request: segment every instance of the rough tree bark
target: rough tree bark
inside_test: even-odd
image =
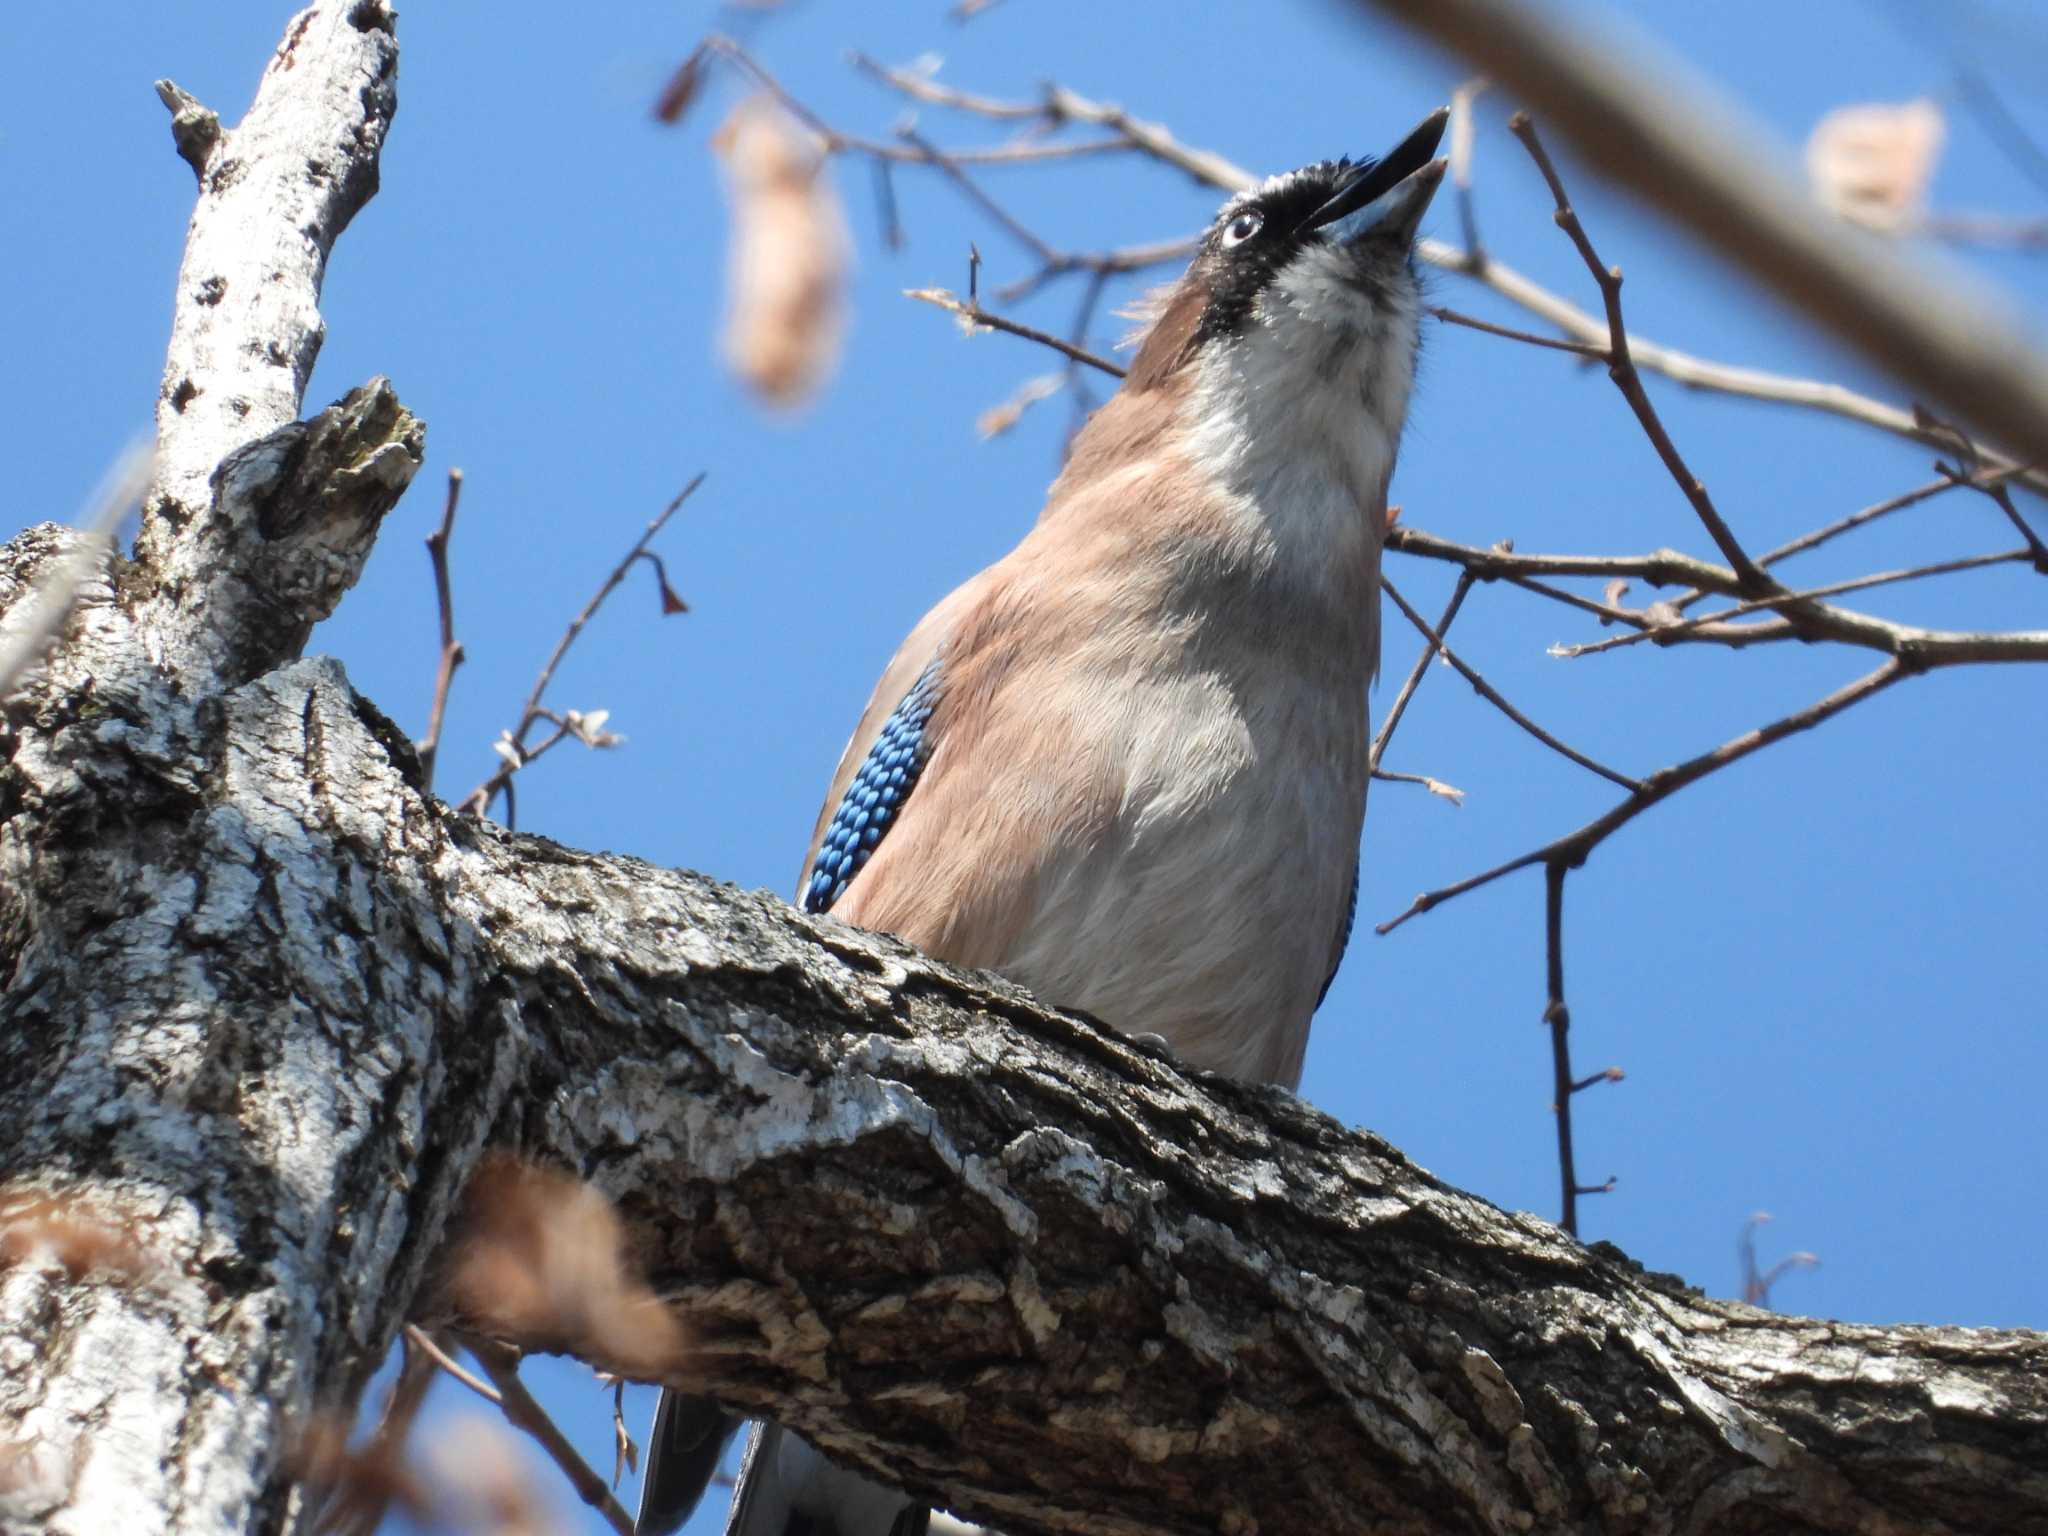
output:
[[[341,598],[422,453],[422,432],[381,379],[299,424],[326,249],[370,193],[395,91],[393,16],[380,0],[336,1],[296,18],[245,121],[230,132],[172,88],[178,143],[201,174],[161,411],[158,471],[135,561],[101,560],[51,654],[5,700],[0,732],[0,1172],[0,1530],[78,1533],[300,1529],[310,1500],[295,1483],[294,1437],[322,1411],[347,1408],[410,1309],[433,1306],[432,1262],[468,1176],[494,1146],[573,1171],[618,1203],[648,1272],[693,1341],[671,1379],[789,1421],[840,1455],[1017,1532],[2048,1531],[2048,1340],[2034,1333],[1832,1325],[1721,1303],[1456,1190],[1284,1094],[1191,1078],[1159,1054],[893,944],[690,875],[573,851],[456,815],[422,791],[411,745],[326,661],[297,658],[307,630]],[[43,526],[0,551],[0,632],[77,537]],[[525,1344],[605,1349],[538,1329]]]

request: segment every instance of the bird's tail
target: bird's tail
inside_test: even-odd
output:
[[[833,1463],[794,1433],[772,1423],[753,1424],[724,1536],[927,1536],[932,1528],[932,1510],[903,1492],[872,1481]]]
[[[660,1393],[646,1451],[646,1468],[635,1529],[638,1536],[671,1536],[693,1512],[716,1469],[724,1448],[741,1420],[724,1412],[714,1401],[663,1389]]]

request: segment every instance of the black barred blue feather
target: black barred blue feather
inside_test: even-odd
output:
[[[860,768],[846,790],[821,843],[800,901],[805,912],[828,912],[873,853],[917,783],[930,752],[925,730],[936,702],[939,662],[929,664],[884,724]]]

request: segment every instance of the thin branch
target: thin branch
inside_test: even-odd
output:
[[[1009,101],[961,92],[913,72],[891,69],[856,53],[854,67],[913,100],[991,119],[1035,122],[1042,131],[1077,122],[1113,128],[1118,136],[1091,144],[1090,149],[1135,152],[1185,173],[1203,185],[1233,194],[1259,179],[1219,154],[1181,144],[1165,128],[1133,119],[1120,108],[1053,84],[1040,101]],[[1910,410],[1836,384],[1701,358],[1632,332],[1624,336],[1634,365],[1691,388],[1823,412],[1931,446],[1944,446],[1945,439],[1920,427]],[[1429,264],[1469,277],[1605,358],[1609,336],[1606,324],[1492,256],[1427,238],[1417,242],[1416,253]],[[834,145],[867,153],[893,149],[853,142],[806,113],[807,120]],[[2030,488],[2048,492],[2048,476],[2031,469],[2025,475]],[[983,152],[959,150],[949,152],[959,164],[973,163]],[[1987,462],[2009,467],[2010,460],[1987,456]]]
[[[846,56],[857,71],[912,100],[989,119],[1045,123],[1048,111],[1042,101],[1018,101],[973,94],[940,84],[926,73],[886,66],[871,56],[856,50]]]
[[[1561,858],[1546,862],[1546,966],[1547,998],[1542,1017],[1551,1032],[1554,1085],[1553,1099],[1561,1186],[1561,1227],[1576,1238],[1578,1234],[1577,1199],[1580,1189],[1576,1174],[1572,1120],[1573,1080],[1570,1063],[1569,1040],[1570,1015],[1565,997],[1563,973],[1563,895],[1568,866]]]
[[[1471,173],[1474,133],[1474,102],[1490,87],[1490,80],[1482,75],[1467,79],[1455,88],[1450,105],[1449,138],[1449,162],[1466,255],[1472,272],[1483,271],[1488,259],[1478,231],[1473,195]]]
[[[598,1512],[619,1536],[634,1536],[634,1524],[600,1476],[579,1455],[518,1377],[519,1352],[490,1340],[472,1338],[464,1341],[499,1391],[507,1420],[533,1437],[569,1479],[583,1501]]]
[[[1486,321],[1443,306],[1430,305],[1426,311],[1438,320],[1541,348],[1564,352],[1592,361],[1606,362],[1609,356],[1607,347],[1592,344],[1552,338]]]
[[[1635,367],[1659,374],[1686,388],[1820,412],[1936,448],[1949,447],[1949,437],[1920,425],[1912,411],[1837,384],[1702,358],[1631,331],[1625,337]],[[1467,251],[1426,236],[1415,244],[1417,255],[1431,265],[1476,280],[1518,307],[1558,328],[1566,336],[1591,347],[1598,358],[1605,359],[1609,330],[1603,321],[1488,254],[1484,268],[1474,271]],[[2022,475],[2029,489],[2048,494],[2048,474],[2030,467]],[[2015,468],[2012,458],[1986,453],[1986,462],[2000,468]]]
[[[555,672],[580,633],[635,564],[646,554],[648,545],[706,478],[700,471],[648,525],[634,545],[616,565],[583,608],[572,618],[538,675],[523,706],[516,726],[503,737],[508,759],[464,799],[459,809],[478,816],[486,816],[500,791],[509,795],[512,778],[520,769],[574,731],[573,724],[543,709],[540,702]],[[554,721],[559,729],[539,747],[529,750],[525,745],[526,734],[543,718]],[[675,600],[657,563],[665,611],[675,611]]]
[[[1771,1290],[1779,1280],[1793,1270],[1819,1268],[1820,1258],[1811,1252],[1795,1252],[1772,1266],[1768,1272],[1760,1272],[1756,1259],[1755,1232],[1773,1219],[1768,1212],[1758,1211],[1745,1222],[1738,1240],[1738,1250],[1743,1278],[1742,1299],[1752,1306],[1769,1306]]]
[[[1799,594],[1774,585],[1774,598],[1798,608],[1797,620],[1788,618],[1786,634],[1806,639],[1832,639],[1909,660],[1917,669],[1985,662],[2048,662],[2048,630],[1988,632],[1930,630],[1815,601],[1802,601]],[[1484,580],[1550,575],[1640,578],[1654,585],[1682,585],[1740,599],[1749,597],[1729,569],[1666,548],[1646,555],[1613,557],[1530,554],[1460,544],[1403,524],[1388,532],[1387,547],[1402,553],[1458,564]],[[1744,643],[1780,637],[1760,626],[1741,626],[1715,639]],[[1633,624],[1645,622],[1643,615],[1615,609],[1611,617]]]
[[[1086,364],[1121,380],[1126,369],[1049,332],[1014,321],[985,309],[976,302],[962,301],[948,289],[905,289],[905,296],[944,309],[976,327],[1004,332],[1046,346],[1075,362]]]
[[[998,297],[1007,303],[1020,301],[1056,279],[1078,272],[1087,272],[1099,278],[1136,273],[1152,268],[1182,262],[1193,255],[1199,244],[1199,236],[1184,236],[1132,246],[1094,252],[1053,252],[1038,270],[999,289]]]
[[[400,1370],[387,1396],[371,1441],[351,1459],[355,1466],[397,1467],[416,1418],[436,1375],[437,1360],[413,1342],[410,1328],[404,1340]],[[315,1528],[324,1536],[373,1536],[383,1523],[399,1484],[390,1477],[351,1477],[337,1487],[327,1509],[323,1511]]]
[[[1964,483],[1979,490],[1996,504],[2018,532],[2027,546],[2026,557],[2038,574],[2048,575],[2048,547],[2015,506],[2007,486],[2003,483],[1979,484],[1974,477],[1965,477]]]
[[[2021,218],[1985,213],[1936,213],[1926,215],[1911,224],[1911,231],[1954,245],[1991,247],[2027,252],[2048,251],[2048,218]]]
[[[431,791],[448,698],[454,672],[465,659],[464,649],[455,637],[448,553],[463,481],[461,468],[449,470],[447,494],[440,528],[425,540],[433,571],[439,619],[440,641],[438,664],[427,730],[417,744],[424,788]]]
[[[1034,104],[973,95],[943,86],[923,75],[886,66],[857,51],[849,57],[857,69],[911,99],[991,119],[1035,121],[1049,128],[1077,122],[1113,130],[1119,145],[1181,170],[1199,182],[1233,192],[1252,184],[1257,178],[1225,157],[1181,144],[1164,126],[1136,119],[1119,106],[1093,100],[1055,84],[1046,87],[1043,97]]]
[[[1424,788],[1434,795],[1449,801],[1454,808],[1461,808],[1466,792],[1444,781],[1431,776],[1376,768],[1371,771],[1371,776],[1374,780],[1412,784]]]
[[[1633,793],[1644,789],[1640,782],[1606,766],[1571,747],[1546,731],[1513,706],[1482,676],[1459,657],[1444,643],[1441,636],[1400,594],[1393,584],[1383,579],[1382,588],[1426,639],[1478,692],[1511,720],[1546,746],[1578,765]]]
[[[1671,623],[1648,623],[1639,631],[1581,644],[1552,647],[1550,654],[1565,660],[1613,650],[1647,640],[1661,644],[1702,637],[1699,631],[1761,610],[1781,609],[1848,592],[2003,564],[2032,562],[2031,551],[2023,548],[1967,557],[1872,574],[1742,602],[1728,608]]]
[[[1956,83],[1962,96],[2010,160],[2044,192],[2048,192],[2048,155],[1992,89],[1981,73],[1967,69],[1959,73]]]
[[[961,168],[956,159],[939,151],[925,141],[911,125],[899,129],[899,137],[906,143],[923,151],[931,163],[978,207],[1042,262],[1049,264],[1059,259],[1061,255],[1021,221],[1012,215]]]
[[[405,1327],[405,1337],[409,1346],[417,1349],[424,1358],[494,1406],[504,1408],[504,1400],[500,1392],[481,1380],[456,1361],[435,1336],[409,1322]]]
[[[1747,592],[1775,586],[1749,558],[1722,518],[1702,482],[1687,466],[1653,407],[1631,360],[1620,298],[1622,270],[1602,263],[1571,203],[1559,175],[1527,113],[1517,112],[1510,120],[1510,129],[1527,149],[1551,191],[1556,207],[1556,221],[1571,239],[1601,292],[1608,316],[1610,376],[1628,402],[1664,464]]]
[[[826,154],[854,153],[885,161],[912,164],[935,164],[939,156],[958,164],[1004,165],[1061,160],[1128,151],[1133,147],[1123,135],[1101,139],[1052,143],[1033,140],[938,151],[842,133],[802,102],[738,42],[720,33],[706,38],[678,73],[679,78],[702,58],[716,57],[736,68],[817,136]]]
[[[1866,507],[1780,545],[1757,557],[1757,565],[1768,568],[1794,555],[1805,552],[1877,519],[1907,508],[1956,488],[1959,482],[1952,477],[1941,477]],[[1704,598],[1708,593],[1697,590],[1673,601],[1674,608],[1681,611]],[[1984,473],[2002,479],[2023,473],[2018,466]]]
[[[1441,638],[1448,633],[1475,579],[1471,572],[1465,570],[1460,576],[1430,638],[1426,639],[1411,669],[1372,742],[1369,753],[1369,767],[1377,774],[1389,743],[1431,662],[1440,652]]]
[[[1871,672],[1806,707],[1729,740],[1708,751],[1650,776],[1638,791],[1579,828],[1536,849],[1477,874],[1417,896],[1407,909],[1375,927],[1376,934],[1388,934],[1415,916],[1522,869],[1559,860],[1576,867],[1611,834],[1679,790],[1787,736],[1816,726],[1921,669],[1893,656]]]

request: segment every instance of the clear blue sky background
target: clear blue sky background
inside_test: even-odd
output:
[[[422,729],[435,665],[434,608],[424,552],[449,466],[468,473],[454,567],[463,643],[439,786],[453,796],[475,784],[555,635],[646,521],[693,472],[710,478],[659,545],[692,613],[662,620],[643,571],[584,635],[551,702],[612,711],[620,752],[561,751],[521,778],[521,827],[789,893],[823,785],[880,665],[926,606],[1021,535],[1054,471],[1067,408],[1050,401],[999,441],[978,442],[973,418],[1052,360],[1010,337],[969,339],[900,289],[964,285],[967,242],[979,240],[992,284],[1025,272],[1027,255],[933,176],[898,177],[907,250],[882,249],[866,165],[837,167],[859,252],[851,344],[835,387],[795,421],[765,419],[714,365],[728,224],[706,138],[739,93],[728,80],[676,130],[649,120],[656,90],[716,14],[702,4],[563,9],[413,4],[402,14],[401,104],[377,197],[337,248],[313,406],[382,371],[429,424],[429,467],[392,518],[360,588],[315,639],[397,721]],[[1684,794],[1611,841],[1570,884],[1568,974],[1580,1070],[1618,1063],[1629,1079],[1578,1101],[1582,1175],[1619,1186],[1586,1204],[1583,1231],[1723,1295],[1737,1288],[1736,1231],[1753,1209],[1776,1213],[1763,1253],[1817,1249],[1825,1267],[1782,1284],[1781,1307],[1841,1319],[2048,1326],[2042,972],[2048,670],[1959,671],[1919,681]],[[149,83],[167,74],[232,120],[244,109],[289,10],[276,0],[20,7],[11,18],[0,139],[7,367],[0,384],[14,523],[68,518],[120,445],[149,421],[192,184]],[[1388,760],[1468,790],[1463,810],[1397,785],[1376,788],[1366,836],[1360,936],[1317,1023],[1302,1091],[1341,1120],[1381,1131],[1438,1174],[1507,1206],[1557,1214],[1537,874],[1522,875],[1375,939],[1415,892],[1494,863],[1598,812],[1616,792],[1539,750],[1442,670],[1424,688]],[[1382,148],[1448,94],[1460,68],[1335,6],[1007,0],[964,28],[923,0],[891,6],[800,5],[759,20],[757,50],[800,96],[841,126],[885,136],[903,107],[847,70],[849,46],[898,62],[936,49],[951,83],[1022,97],[1047,77],[1114,99],[1256,169]],[[1505,341],[1435,328],[1395,493],[1409,522],[1474,542],[1615,553],[1708,544],[1601,373]],[[2043,141],[2048,28],[2019,5],[1723,0],[1636,8],[1637,23],[1747,105],[1789,162],[1815,119],[1840,102],[1950,93],[1959,67],[1981,68]],[[1557,607],[1482,587],[1452,638],[1512,699],[1590,753],[1642,773],[1837,686],[1875,659],[1793,647],[1629,652],[1565,663],[1545,648],[1599,633]],[[1926,479],[1930,454],[1860,427],[1652,384],[1675,435],[1753,549]],[[1573,186],[1602,253],[1625,267],[1633,326],[1702,355],[1831,378],[1903,398],[1713,260],[1580,174]],[[1167,170],[1134,164],[991,172],[986,186],[1058,245],[1093,247],[1192,231],[1218,199]],[[1494,253],[1587,305],[1595,298],[1491,98],[1477,150],[1481,221]],[[1815,579],[2015,542],[1987,502],[1951,496],[1800,568]],[[1953,625],[2048,623],[2048,585],[2010,568],[1872,599],[1878,612]],[[1934,195],[1940,208],[2036,214],[2045,195],[1959,110]],[[594,1462],[611,1464],[604,1398],[577,1366],[529,1366]],[[1945,260],[2038,306],[2048,258],[1964,253]],[[1432,614],[1451,584],[1446,569],[1396,560],[1392,574]],[[1434,279],[1440,300],[1511,322],[1519,316],[1459,278]],[[1396,615],[1376,714],[1415,654]],[[1079,290],[1060,288],[1026,312],[1063,327]],[[927,110],[920,126],[946,142],[990,135]]]

